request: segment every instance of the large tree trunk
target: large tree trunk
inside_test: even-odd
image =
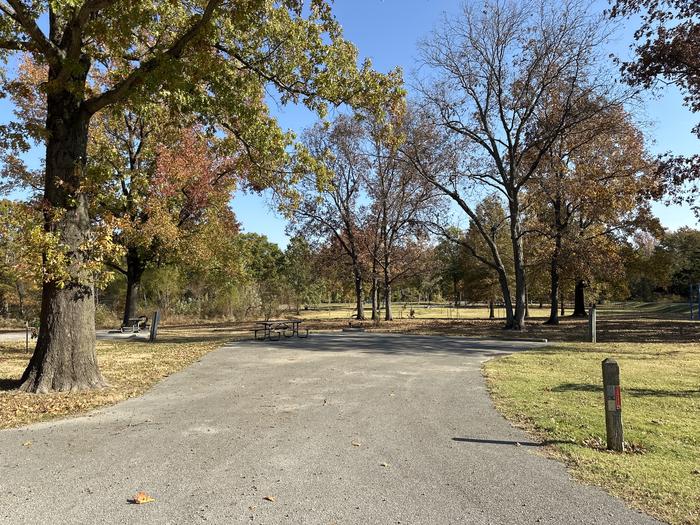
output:
[[[585,290],[587,283],[583,280],[578,280],[575,287],[574,308],[574,312],[572,313],[572,317],[579,317],[584,318],[588,317],[585,305]]]
[[[393,317],[391,305],[391,283],[389,269],[389,259],[385,257],[384,276],[384,280],[383,285],[385,312],[384,319],[387,321],[392,321]]]
[[[384,296],[385,314],[384,319],[387,321],[392,321],[393,319],[392,307],[391,298],[391,284],[384,284]]]
[[[372,311],[371,318],[375,321],[379,320],[378,290],[378,278],[374,275],[372,279],[371,295]]]
[[[72,391],[103,387],[105,383],[98,369],[95,351],[95,310],[92,277],[86,269],[84,247],[89,242],[90,226],[87,197],[82,191],[83,174],[85,169],[89,116],[81,107],[79,86],[84,85],[87,67],[84,63],[83,77],[75,78],[76,86],[73,92],[64,91],[49,93],[47,100],[47,136],[44,200],[45,208],[45,230],[57,236],[67,252],[67,275],[46,280],[43,285],[38,341],[33,355],[22,377],[20,389],[27,392]],[[49,79],[55,78],[56,72],[49,70]]]
[[[561,284],[560,286],[560,300],[559,298],[560,306],[560,316],[564,316],[565,314],[565,304],[564,299],[563,290],[561,290]]]
[[[353,261],[353,270],[355,285],[356,308],[357,312],[356,319],[361,320],[365,320],[364,307],[363,286],[362,274],[361,270],[357,261]]]
[[[526,281],[522,238],[520,229],[519,216],[519,205],[516,197],[512,198],[509,206],[510,218],[510,229],[513,252],[513,262],[515,277],[515,308],[511,328],[514,330],[523,330],[525,327],[525,322],[526,310],[525,306],[526,300]]]
[[[505,269],[502,267],[497,270],[499,282],[500,285],[504,303],[504,307],[506,319],[505,329],[512,329],[514,326],[514,312],[510,289],[507,276]]]
[[[134,318],[137,316],[138,298],[142,277],[145,270],[145,264],[140,257],[137,249],[133,248],[128,248],[126,259],[127,264],[126,283],[126,297],[123,318],[123,324],[127,325],[130,318]]]

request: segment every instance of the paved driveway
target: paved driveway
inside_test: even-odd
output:
[[[512,427],[494,411],[484,387],[479,365],[484,359],[535,344],[482,342],[458,338],[356,334],[312,335],[309,339],[238,343],[219,349],[188,369],[165,380],[146,395],[80,418],[0,432],[0,523],[189,523],[430,524],[531,524],[645,524],[654,522],[597,489],[571,482],[563,465],[542,456],[524,433]],[[127,498],[142,489],[157,500],[147,505],[128,505]]]

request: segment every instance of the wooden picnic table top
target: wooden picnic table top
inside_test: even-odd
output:
[[[257,324],[267,326],[286,324],[299,324],[303,322],[303,320],[299,319],[297,320],[285,320],[263,321],[258,321]]]

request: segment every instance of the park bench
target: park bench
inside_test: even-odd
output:
[[[133,333],[138,333],[147,326],[148,318],[147,316],[141,316],[137,317],[129,318],[127,322],[122,324],[119,331],[123,333],[130,330]]]

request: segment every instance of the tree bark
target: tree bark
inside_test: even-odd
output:
[[[384,297],[385,313],[384,317],[385,321],[393,321],[393,316],[391,306],[391,284],[389,268],[389,261],[388,257],[385,258],[384,275],[384,281],[383,285],[384,289]]]
[[[87,197],[81,189],[85,167],[90,115],[81,106],[81,90],[76,87],[73,91],[64,90],[49,93],[47,97],[47,132],[45,179],[44,183],[45,227],[47,232],[58,236],[67,253],[67,275],[60,279],[51,277],[43,283],[39,333],[35,351],[21,379],[20,391],[43,393],[51,391],[74,391],[103,387],[105,383],[98,368],[95,350],[95,308],[92,276],[86,272],[84,246],[89,241],[90,227]],[[89,66],[82,61],[73,79],[76,86],[84,86]],[[50,67],[49,80],[56,78],[57,72]]]
[[[559,297],[560,307],[560,316],[564,316],[565,314],[565,305],[563,291],[561,288],[561,284],[560,287],[560,293]]]
[[[515,308],[512,321],[510,328],[514,330],[523,330],[525,327],[525,320],[526,310],[525,306],[526,298],[526,280],[524,264],[523,243],[520,229],[519,216],[520,213],[517,195],[511,197],[509,206],[510,218],[510,229],[513,252],[513,262],[515,277]]]
[[[378,295],[378,281],[377,277],[373,277],[372,280],[371,296],[372,306],[372,311],[371,318],[375,321],[379,320]]]
[[[588,316],[585,305],[585,288],[587,287],[587,283],[583,280],[578,280],[575,287],[574,308],[574,312],[572,313],[572,317],[578,317],[585,318]]]
[[[495,306],[493,298],[489,300],[489,319],[494,319],[495,317]]]
[[[497,270],[498,277],[503,297],[505,314],[506,316],[506,323],[504,328],[511,329],[514,327],[514,313],[512,300],[507,275],[504,268],[500,266]]]
[[[550,315],[548,319],[544,324],[551,325],[559,325],[559,307],[558,300],[560,293],[559,259],[561,248],[562,240],[560,231],[556,233],[555,240],[555,248],[550,263],[550,278],[551,282],[550,297],[551,304],[550,309]],[[562,311],[563,309],[563,302],[562,304]]]
[[[123,319],[123,324],[127,325],[130,318],[135,318],[137,314],[138,298],[142,277],[145,270],[145,263],[139,255],[138,250],[134,248],[128,248],[126,259],[127,264],[126,283],[126,295]]]
[[[357,312],[356,319],[359,320],[365,320],[364,308],[363,285],[362,273],[357,260],[353,260],[353,270],[355,286],[356,308]]]

